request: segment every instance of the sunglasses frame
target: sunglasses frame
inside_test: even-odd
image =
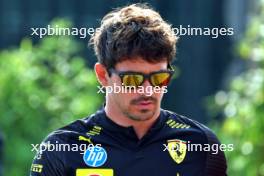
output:
[[[129,75],[139,75],[143,76],[143,80],[141,84],[139,85],[137,85],[137,87],[142,85],[146,80],[148,80],[150,84],[154,87],[156,86],[154,85],[153,85],[150,78],[152,77],[150,76],[160,73],[169,73],[169,75],[168,79],[171,80],[171,78],[173,75],[174,71],[173,69],[161,70],[152,72],[148,74],[145,74],[141,72],[129,71],[118,71],[112,68],[113,69],[109,69],[110,73],[112,73],[117,74],[120,78],[123,85],[124,85],[123,80],[124,76]]]

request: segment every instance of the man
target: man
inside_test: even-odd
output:
[[[106,88],[105,106],[89,117],[77,121],[50,134],[45,140],[34,160],[31,169],[31,175],[54,176],[137,176],[190,176],[207,175],[218,176],[226,175],[226,161],[222,151],[214,152],[202,149],[206,145],[220,144],[214,134],[206,127],[192,120],[160,108],[163,94],[167,92],[166,86],[168,85],[173,72],[171,65],[176,50],[175,46],[177,39],[170,25],[163,20],[158,13],[146,6],[138,4],[134,4],[111,12],[103,18],[100,29],[96,32],[91,41],[94,47],[98,60],[94,67],[97,78],[101,85]],[[54,151],[48,149],[54,148],[54,144],[71,144],[71,149]],[[74,143],[78,146],[88,145],[84,152],[73,150]],[[199,144],[199,151],[191,151],[189,144]],[[115,92],[117,86],[121,92]]]

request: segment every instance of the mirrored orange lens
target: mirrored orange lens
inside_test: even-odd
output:
[[[160,86],[158,87],[167,86],[169,84],[170,78],[170,74],[168,73],[155,73],[157,74],[153,74],[150,79],[151,82],[153,86]]]
[[[123,80],[123,85],[126,86],[134,86],[136,87],[141,85],[144,79],[143,75],[124,75]]]

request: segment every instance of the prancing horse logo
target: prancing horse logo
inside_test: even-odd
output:
[[[168,150],[171,157],[177,164],[180,164],[184,159],[186,155],[187,148],[186,141],[184,141],[177,139],[173,139],[175,140],[169,140],[167,141],[168,145]]]

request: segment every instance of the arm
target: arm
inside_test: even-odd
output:
[[[207,154],[206,165],[206,175],[209,176],[227,176],[227,164],[224,152],[220,150],[219,151],[218,153],[214,153],[211,151],[210,150]],[[204,130],[207,137],[208,143],[211,147],[213,144],[217,144],[218,146],[222,145],[216,136],[210,129],[207,128]]]
[[[53,145],[59,142],[61,141],[57,138],[57,137],[51,136],[44,141],[35,156],[32,164],[30,170],[30,176],[66,176],[66,174],[64,174],[64,170],[63,157],[62,153],[59,151],[51,150],[51,146],[48,150],[49,144],[52,145]]]

